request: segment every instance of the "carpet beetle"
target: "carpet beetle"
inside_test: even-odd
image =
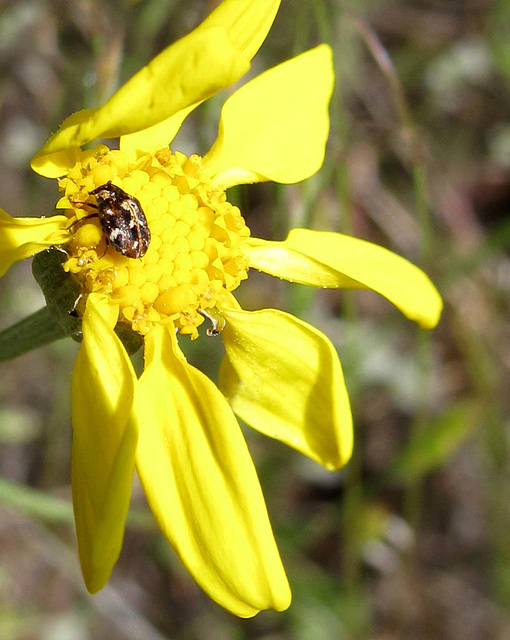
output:
[[[145,215],[139,201],[114,184],[109,180],[107,183],[98,187],[90,193],[96,197],[99,221],[107,239],[107,244],[112,246],[123,255],[130,258],[140,258],[144,256],[149,246],[151,236]]]

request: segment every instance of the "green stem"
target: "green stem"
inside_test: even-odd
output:
[[[50,313],[47,307],[44,307],[10,327],[0,332],[0,362],[9,360],[17,357],[37,348],[51,343],[57,340],[62,339],[70,335],[58,324]]]
[[[432,263],[432,223],[429,199],[429,194],[427,172],[427,168],[418,151],[413,151],[412,165],[413,179],[413,183],[416,211],[421,233],[420,244],[420,257],[423,268],[428,268]],[[417,142],[415,138],[413,145]],[[412,135],[416,136],[415,131]]]
[[[432,225],[428,192],[427,170],[419,152],[416,148],[418,144],[416,133],[412,123],[409,119],[408,124],[411,128],[413,149],[411,162],[416,211],[420,232],[419,263],[426,271],[432,263]],[[416,344],[417,374],[416,387],[422,391],[410,429],[410,435],[411,439],[426,429],[430,418],[430,411],[427,400],[427,393],[430,388],[432,373],[430,364],[432,347],[431,335],[418,327],[416,333]],[[410,481],[406,489],[404,510],[408,521],[415,531],[419,531],[424,501],[424,491],[423,478],[418,478]],[[416,561],[416,557],[412,557],[411,562]]]
[[[423,144],[416,126],[398,75],[386,50],[376,35],[365,20],[353,12],[352,19],[374,60],[386,79],[393,99],[402,130],[408,141],[416,214],[420,230],[419,263],[425,270],[432,264],[432,224],[430,208],[427,169],[422,148]],[[426,401],[427,391],[430,387],[431,375],[430,367],[431,337],[418,328],[417,337],[417,360],[419,369],[416,383],[422,394],[411,427],[411,439],[428,427],[429,411]],[[405,505],[406,516],[412,527],[418,532],[422,513],[424,492],[422,478],[410,482],[406,488]]]
[[[495,357],[497,338],[490,335],[477,336],[459,311],[453,324],[455,343],[463,357],[471,382],[474,396],[479,399],[482,411],[479,421],[481,427],[479,431],[481,458],[483,503],[487,516],[487,536],[490,547],[488,561],[491,566],[491,577],[497,601],[503,607],[508,608],[510,601],[510,548],[508,544],[508,531],[510,527],[510,512],[508,508],[508,493],[510,485],[510,449],[507,438],[507,419],[504,413],[504,402],[502,398],[506,393],[501,366]],[[495,306],[488,310],[495,315]]]

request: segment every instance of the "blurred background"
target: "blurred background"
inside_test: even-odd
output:
[[[252,620],[239,620],[208,600],[177,561],[154,524],[136,479],[123,552],[108,586],[94,598],[85,593],[79,569],[70,499],[70,375],[78,346],[69,339],[0,365],[0,639],[5,640],[402,640],[496,640],[510,639],[510,459],[509,455],[510,353],[510,90],[510,2],[506,0],[284,0],[274,25],[252,66],[253,75],[319,43],[328,41],[334,48],[337,84],[331,105],[331,134],[322,171],[305,183],[289,186],[266,184],[231,190],[255,236],[281,240],[293,226],[341,231],[380,243],[417,263],[428,272],[446,300],[442,323],[431,333],[422,332],[383,299],[370,292],[320,291],[283,283],[255,273],[237,292],[245,308],[280,307],[322,328],[339,349],[353,406],[356,440],[354,459],[339,473],[329,473],[288,448],[246,429],[295,599],[286,613],[263,612]],[[28,160],[67,115],[81,108],[97,106],[157,52],[196,26],[216,4],[208,1],[158,0],[96,2],[92,0],[1,0],[0,5],[0,207],[17,216],[52,214],[58,185],[29,171]],[[0,324],[2,330],[44,304],[27,262],[15,265],[1,281]],[[224,92],[193,113],[173,148],[203,154],[214,139]],[[221,354],[221,341],[202,339],[184,346],[190,359],[215,379]]]

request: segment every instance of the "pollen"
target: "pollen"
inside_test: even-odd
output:
[[[83,151],[75,165],[59,183],[63,196],[56,206],[66,210],[74,234],[65,248],[69,256],[63,267],[78,278],[84,296],[92,292],[104,293],[119,309],[119,322],[127,323],[143,336],[157,324],[173,322],[179,332],[195,338],[207,312],[221,311],[222,302],[247,276],[247,260],[244,250],[250,232],[238,208],[227,201],[224,189],[214,186],[202,169],[202,158],[197,155],[189,156],[163,148],[154,155],[145,154],[132,163],[124,152],[101,145],[94,149]],[[138,259],[123,255],[109,240],[98,217],[98,201],[90,192],[110,182],[138,201],[145,215],[150,233],[150,243],[144,255]]]

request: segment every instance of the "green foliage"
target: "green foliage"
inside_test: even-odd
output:
[[[73,275],[65,272],[62,266],[67,259],[67,255],[64,251],[57,249],[49,249],[36,255],[32,263],[32,272],[44,295],[47,307],[54,323],[60,326],[64,335],[78,337],[82,321],[72,314],[80,294],[80,287]]]
[[[391,479],[403,482],[414,481],[423,477],[435,469],[447,463],[464,441],[472,432],[479,419],[479,412],[473,402],[451,406],[441,415],[430,424],[412,434],[411,438],[407,444],[391,463],[388,473]]]
[[[510,1],[472,2],[290,0],[283,2],[271,34],[252,65],[256,72],[326,40],[334,47],[337,83],[331,108],[331,134],[322,171],[308,184],[237,188],[236,199],[256,236],[281,239],[290,227],[304,225],[350,233],[382,244],[420,264],[437,284],[447,303],[439,329],[424,338],[386,302],[367,292],[313,291],[251,276],[242,292],[245,308],[278,307],[294,312],[327,332],[338,347],[348,381],[356,427],[355,455],[346,470],[332,475],[278,444],[247,432],[295,599],[288,613],[262,613],[253,620],[236,620],[205,599],[155,531],[135,479],[133,494],[135,526],[130,527],[111,588],[90,599],[83,596],[74,546],[69,474],[71,432],[66,388],[77,346],[67,340],[0,366],[0,637],[147,640],[311,640],[435,640],[448,637],[479,640],[504,638],[510,601],[510,461],[508,437],[510,346],[509,223]],[[0,78],[4,111],[0,135],[2,176],[0,206],[14,215],[50,215],[57,197],[55,185],[29,173],[27,160],[63,118],[84,106],[95,106],[150,57],[198,23],[213,3],[155,0],[103,3],[71,0],[57,9],[55,3],[5,2],[1,9],[0,49],[5,59]],[[53,320],[37,344],[80,331],[76,319],[68,315],[77,297],[70,278],[61,290],[51,282],[42,283]],[[32,286],[30,274],[17,264],[0,286],[2,327],[14,322]],[[219,98],[196,113],[179,139],[183,152],[203,147],[216,136]],[[197,342],[185,346],[193,364],[213,374],[221,357]],[[9,334],[1,334],[0,354],[15,346]],[[50,252],[49,259],[59,262],[64,256]],[[42,265],[38,280],[47,280]]]

